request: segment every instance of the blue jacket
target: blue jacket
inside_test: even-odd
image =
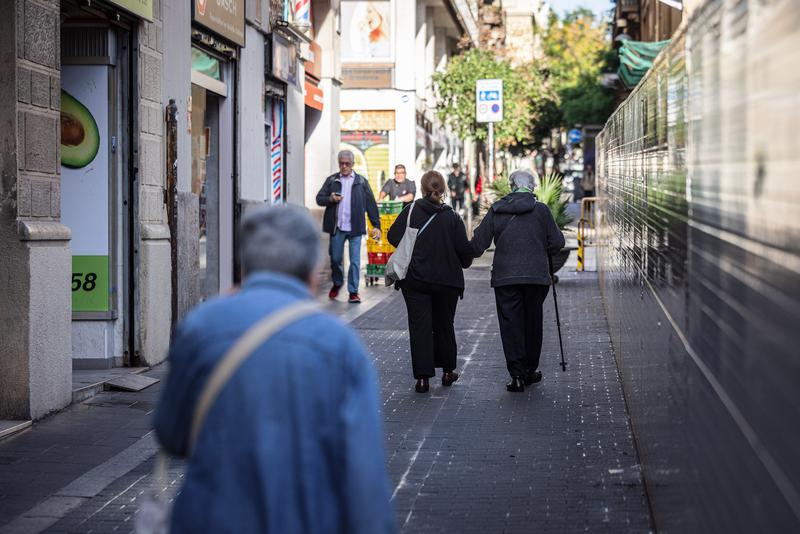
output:
[[[354,332],[335,318],[320,312],[286,327],[255,352],[232,377],[212,407],[188,461],[183,488],[173,504],[171,532],[260,533],[384,533],[396,531],[386,470],[375,372],[362,345]],[[296,279],[282,274],[262,272],[247,277],[239,293],[210,300],[191,312],[177,330],[169,354],[170,368],[155,415],[154,427],[160,444],[173,455],[186,456],[189,428],[195,404],[214,365],[245,330],[267,314],[298,300],[312,298],[307,288]]]
[[[366,213],[374,228],[380,228],[380,217],[375,197],[367,180],[362,176],[356,173],[351,192],[351,233],[359,235],[366,234],[366,224],[364,214]],[[326,208],[323,217],[323,232],[333,234],[336,228],[338,213],[338,203],[330,201],[330,195],[334,192],[341,193],[341,185],[337,180],[341,174],[337,173],[327,177],[317,195],[316,200],[318,205]]]

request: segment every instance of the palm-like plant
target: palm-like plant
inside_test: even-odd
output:
[[[545,203],[551,211],[557,225],[562,230],[571,222],[572,218],[566,211],[566,202],[562,199],[563,185],[563,178],[558,172],[550,172],[540,179],[540,185],[536,188],[535,193],[539,201]],[[513,192],[507,177],[499,177],[488,186],[495,193],[497,198],[501,198]]]
[[[549,208],[558,227],[562,230],[572,221],[572,217],[566,212],[566,201],[562,200],[563,178],[558,172],[550,172],[541,179],[540,184],[535,191],[538,200],[546,204]]]
[[[503,175],[504,176],[499,176],[492,182],[488,186],[489,189],[494,192],[497,199],[503,198],[505,196],[511,193],[512,191],[509,181],[507,177]]]

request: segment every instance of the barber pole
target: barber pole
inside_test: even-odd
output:
[[[270,160],[271,168],[271,204],[281,204],[283,200],[283,133],[284,111],[282,102],[274,102],[272,106],[272,125],[271,156]]]
[[[295,24],[301,27],[311,27],[311,0],[293,0],[293,15]]]

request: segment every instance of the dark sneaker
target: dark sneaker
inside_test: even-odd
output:
[[[442,378],[442,386],[448,387],[450,386],[459,379],[459,374],[453,371],[443,373]]]
[[[524,381],[525,385],[531,385],[540,382],[542,379],[542,373],[537,370],[535,371],[531,371],[526,374]]]
[[[334,299],[338,296],[341,286],[333,286],[329,292],[328,297],[329,295],[329,299],[333,300]]]
[[[417,379],[415,386],[415,391],[418,393],[427,393],[429,390],[429,378],[423,378],[421,379]]]
[[[506,385],[507,391],[512,392],[524,392],[524,379],[521,377],[512,377],[511,381]]]
[[[358,293],[350,293],[349,296],[349,303],[360,303],[362,302],[360,297]]]

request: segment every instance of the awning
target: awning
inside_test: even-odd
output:
[[[667,40],[654,42],[645,42],[626,40],[622,44],[619,50],[620,62],[620,66],[617,73],[624,84],[629,90],[636,86],[652,65],[659,52],[671,41]]]

